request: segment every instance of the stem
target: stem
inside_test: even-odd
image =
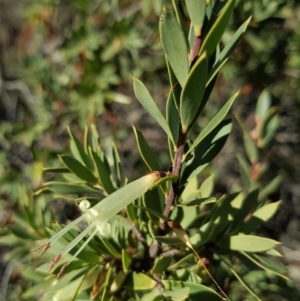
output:
[[[194,63],[195,63],[199,55],[200,48],[202,44],[202,41],[201,36],[199,36],[195,35],[194,40],[193,48],[190,53],[189,62],[191,68]]]
[[[180,132],[179,139],[177,145],[177,152],[176,150],[173,166],[172,173],[179,176],[180,175],[182,160],[184,153],[184,148],[186,140],[186,133],[182,133],[182,129],[180,126]],[[168,219],[170,215],[172,206],[176,196],[179,190],[179,185],[180,179],[179,179],[174,183],[172,183],[167,199],[166,206],[163,213],[163,214],[167,220]],[[198,57],[201,45],[202,45],[202,40],[201,36],[195,35],[194,40],[194,44],[190,54],[189,60],[190,68],[195,63]],[[164,229],[166,225],[161,225],[161,228]]]
[[[180,174],[183,155],[184,153],[184,149],[186,138],[186,133],[181,132],[179,137],[178,146],[177,150],[175,154],[173,166],[172,170],[172,174],[176,175]],[[163,215],[168,219],[171,212],[171,209],[175,198],[179,190],[179,178],[176,182],[172,183],[167,199],[166,206],[164,210]]]

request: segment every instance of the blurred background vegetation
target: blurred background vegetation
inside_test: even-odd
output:
[[[98,127],[100,142],[104,147],[114,140],[120,152],[125,174],[132,179],[146,171],[139,157],[131,127],[133,123],[141,130],[167,169],[168,155],[164,136],[133,97],[131,74],[142,78],[153,95],[157,95],[157,104],[163,106],[166,100],[165,94],[169,88],[165,61],[159,40],[158,23],[162,0],[38,0],[0,0],[0,228],[0,295],[7,296],[9,300],[20,300],[20,296],[35,280],[21,273],[22,268],[32,260],[30,241],[13,238],[8,243],[6,234],[13,229],[12,211],[26,227],[26,207],[31,204],[42,219],[50,222],[52,214],[56,215],[62,222],[79,214],[73,206],[59,199],[54,201],[46,195],[38,196],[33,195],[43,182],[42,167],[57,165],[57,154],[65,152],[69,142],[66,127],[70,124],[77,137],[82,138],[84,126],[94,124]],[[225,148],[215,161],[214,169],[217,176],[215,193],[220,194],[227,192],[240,185],[240,169],[236,154],[244,155],[243,130],[253,134],[255,127],[255,109],[258,97],[265,97],[277,117],[276,135],[260,153],[261,163],[268,162],[268,168],[260,182],[263,186],[279,174],[284,174],[284,179],[276,192],[269,196],[273,201],[282,200],[280,212],[261,230],[262,234],[282,241],[283,259],[296,286],[300,289],[300,189],[299,185],[300,171],[300,6],[299,0],[239,0],[230,26],[234,30],[252,14],[251,23],[233,55],[222,70],[204,117],[199,122],[198,128],[208,120],[232,93],[241,87],[241,95],[233,108],[239,122],[235,122],[234,132]],[[299,293],[256,272],[247,276],[262,293],[267,289],[274,293],[265,300],[299,300]],[[230,39],[232,32],[228,29],[223,38],[225,43]],[[242,293],[236,287],[236,300],[242,300]],[[33,240],[37,234],[28,231],[27,235]]]

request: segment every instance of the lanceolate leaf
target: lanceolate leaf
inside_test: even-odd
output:
[[[218,245],[223,248],[237,251],[254,252],[263,252],[273,248],[278,245],[279,245],[279,242],[266,238],[250,235],[235,235],[217,242]]]
[[[237,213],[235,214],[233,222],[231,226],[231,231],[234,233],[238,233],[239,230],[241,225],[247,216],[248,215],[252,213],[254,208],[257,206],[257,202],[259,190],[257,189],[253,189],[255,190],[250,191],[242,200],[239,204],[234,203],[232,204],[237,211]]]
[[[157,284],[157,282],[148,276],[142,273],[134,272],[133,272],[129,274],[124,284],[123,283],[123,287],[131,290],[138,291],[144,290],[148,290],[156,286]]]
[[[233,10],[235,4],[235,0],[228,0],[226,4],[221,12],[210,29],[203,42],[202,46],[200,50],[200,54],[204,53],[206,50],[208,57],[215,51],[215,50],[227,26]]]
[[[166,120],[158,108],[146,87],[145,86],[140,80],[133,76],[133,83],[134,91],[135,95],[141,104],[146,110],[158,123],[166,133],[170,139],[173,139],[173,137],[169,127],[166,121]]]
[[[215,64],[219,64],[228,58],[234,50],[239,41],[243,34],[246,30],[250,22],[252,17],[249,17],[239,28],[234,34],[232,38],[231,38],[229,42],[224,48],[221,52],[218,58],[218,62]]]
[[[93,159],[95,163],[98,173],[99,178],[103,187],[108,194],[110,194],[114,192],[116,190],[111,179],[110,175],[110,171],[108,170],[107,169],[106,165],[102,160],[94,151],[90,149],[90,152]]]
[[[191,290],[190,291],[189,299],[199,301],[199,300],[220,301],[224,299],[212,289],[204,285],[195,283],[178,281],[172,280],[162,280],[163,284],[166,289],[171,290],[175,290],[179,289],[183,287],[187,287]]]
[[[145,163],[148,167],[150,171],[161,170],[161,169],[156,159],[156,157],[149,146],[141,132],[138,130],[133,126],[133,128],[135,135],[139,151],[142,158]]]
[[[187,79],[187,81],[182,91],[180,99],[180,114],[183,132],[187,132],[188,129],[197,113],[200,114],[198,110],[201,105],[202,100],[205,90],[208,68],[208,61],[205,53],[197,61],[192,68]]]
[[[193,26],[194,26],[195,34],[198,36],[200,36],[203,23],[205,15],[206,4],[206,0],[186,0],[186,4],[189,15]]]
[[[257,228],[264,222],[268,220],[275,214],[278,209],[280,205],[280,201],[278,201],[278,202],[265,205],[254,212],[252,216],[249,220],[244,223],[240,231],[240,232],[245,233],[249,233],[256,229]]]
[[[174,92],[170,90],[167,102],[166,111],[166,118],[173,136],[173,141],[176,143],[178,141],[180,125],[180,120],[178,111],[175,104],[174,96]]]
[[[70,194],[75,194],[92,193],[96,194],[95,193],[99,194],[100,192],[100,190],[98,190],[86,185],[75,184],[71,184],[58,182],[46,182],[44,185],[45,188],[47,188],[57,194],[63,194],[61,195]]]
[[[259,195],[259,200],[264,200],[266,197],[277,189],[284,179],[285,178],[283,174],[281,174],[271,180],[268,184],[264,186],[264,187],[261,191]]]
[[[92,166],[91,161],[84,149],[77,138],[73,133],[69,127],[68,126],[68,131],[71,138],[71,144],[72,142],[74,143],[74,147],[78,153],[82,162],[86,165],[86,167],[90,168],[91,170]]]
[[[186,156],[193,151],[196,146],[207,136],[218,126],[225,117],[229,111],[235,100],[238,95],[237,91],[225,104],[216,114],[208,123],[203,129],[190,148],[186,154]]]
[[[174,14],[170,10],[163,6],[163,11],[161,16],[160,25],[160,32],[162,45],[165,53],[173,71],[174,71],[176,77],[182,87],[184,86],[189,71],[187,42],[184,33],[177,20]]]
[[[256,298],[257,301],[262,301],[250,287],[243,279],[242,277],[238,275],[238,274],[234,269],[230,268],[231,271],[242,285],[252,296]]]
[[[239,163],[240,170],[243,186],[244,190],[247,191],[249,190],[251,185],[250,174],[250,168],[248,162],[241,156],[243,155],[238,154],[237,156]]]
[[[182,172],[182,180],[189,180],[196,176],[206,167],[208,163],[212,161],[215,157],[221,150],[225,143],[231,131],[232,127],[232,123],[231,119],[227,119],[222,121],[213,131],[196,146],[194,150],[192,159],[183,165]]]
[[[79,178],[87,182],[92,184],[96,184],[97,183],[97,179],[93,173],[85,166],[81,163],[72,157],[67,156],[63,155],[64,156],[60,156],[60,158],[65,165]]]

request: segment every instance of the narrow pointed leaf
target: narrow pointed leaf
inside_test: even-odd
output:
[[[152,269],[152,273],[155,273],[159,274],[163,272],[170,266],[172,261],[172,257],[168,256],[161,256],[161,257],[157,259]]]
[[[94,151],[90,149],[90,152],[96,166],[99,178],[101,182],[102,186],[108,194],[109,194],[113,193],[116,190],[111,179],[110,175],[110,171],[108,171],[106,165],[101,159]]]
[[[122,262],[123,270],[126,274],[128,272],[132,261],[129,255],[125,249],[122,249]]]
[[[254,142],[250,135],[246,130],[245,132],[244,130],[243,135],[244,144],[247,155],[248,158],[251,163],[254,164],[257,162],[258,162],[258,151],[257,147]]]
[[[238,280],[247,291],[255,298],[256,298],[257,301],[264,301],[260,299],[256,294],[250,287],[243,279],[242,277],[238,275],[238,274],[234,269],[230,268],[231,271]]]
[[[255,211],[250,219],[244,223],[240,231],[242,233],[249,233],[256,229],[264,222],[270,219],[277,211],[280,205],[280,201],[277,202],[268,204],[267,204]]]
[[[224,145],[228,137],[231,132],[232,126],[232,119],[228,119],[222,121],[212,132],[197,145],[192,153],[194,157],[184,165],[182,169],[182,181],[189,180],[198,175],[216,156],[220,152]]]
[[[179,133],[180,125],[180,120],[178,111],[175,104],[174,96],[174,92],[170,90],[169,95],[167,100],[166,113],[166,118],[169,126],[172,133],[173,140],[175,143],[178,142]]]
[[[157,161],[156,157],[146,141],[142,133],[133,126],[133,128],[135,135],[139,151],[140,154],[145,164],[146,164],[150,171],[161,170],[161,169],[158,162]]]
[[[250,235],[235,235],[217,242],[218,245],[223,248],[237,251],[254,252],[263,252],[273,248],[279,245],[280,243],[276,241],[266,238]]]
[[[98,181],[94,174],[88,168],[78,161],[72,157],[67,156],[63,155],[64,156],[60,156],[60,158],[65,165],[79,178],[89,183],[95,184]]]
[[[261,191],[259,195],[259,200],[263,200],[268,197],[268,195],[277,190],[280,185],[283,181],[285,177],[283,174],[281,174],[271,180],[268,184],[264,186],[264,187]]]
[[[188,287],[190,290],[189,300],[195,300],[199,301],[199,300],[220,301],[224,299],[212,289],[204,285],[196,283],[186,282],[171,280],[162,280],[163,284],[166,289],[171,290],[173,291],[181,288]]]
[[[206,0],[185,0],[186,4],[189,15],[192,23],[195,29],[195,34],[198,36],[200,36],[203,23],[205,15],[206,4]]]
[[[230,40],[226,45],[219,55],[217,64],[220,64],[229,57],[234,50],[239,41],[243,34],[246,30],[250,22],[252,17],[249,17],[238,29]]]
[[[184,86],[189,71],[187,42],[184,33],[177,20],[175,15],[170,10],[163,6],[163,10],[160,21],[160,33],[162,45],[165,53],[173,71],[177,79],[182,87]]]
[[[240,202],[240,206],[236,207],[234,203],[233,205],[237,212],[232,223],[231,227],[231,231],[233,231],[236,233],[239,231],[240,227],[247,216],[252,213],[257,204],[259,190],[255,189],[251,191],[242,199],[242,202]]]
[[[196,146],[206,137],[217,127],[226,116],[234,102],[237,97],[239,92],[236,92],[225,104],[215,115],[208,123],[203,129],[192,145],[189,149],[186,155],[193,151]]]
[[[235,0],[228,0],[226,4],[210,29],[203,42],[202,46],[200,50],[200,54],[204,53],[206,51],[208,56],[210,56],[215,50],[217,46],[220,41],[223,34],[228,24],[234,8],[235,2]]]
[[[123,285],[124,288],[136,291],[147,290],[148,290],[155,287],[157,284],[157,282],[151,278],[146,275],[142,273],[134,272],[133,272],[129,274],[124,284]]]
[[[73,194],[92,193],[100,193],[100,190],[92,188],[92,187],[85,185],[75,184],[71,184],[58,182],[52,181],[54,182],[48,182],[44,183],[43,187],[47,188],[57,194],[63,194],[61,195],[69,194]]]
[[[90,169],[92,169],[92,166],[91,161],[84,149],[83,147],[77,138],[71,130],[69,126],[68,129],[68,131],[71,138],[71,143],[73,142],[80,157],[82,162],[86,165],[85,166],[89,168]]]
[[[166,120],[157,106],[146,87],[145,86],[140,80],[133,76],[133,81],[134,91],[135,95],[141,104],[146,110],[158,123],[166,133],[167,134],[169,138],[174,139],[171,137],[173,137],[169,127]]]
[[[259,96],[257,101],[256,110],[256,115],[262,120],[265,118],[271,106],[271,96],[267,89],[265,89]]]
[[[116,180],[118,187],[121,183],[121,163],[119,155],[117,148],[115,144],[113,144],[112,153],[113,160],[114,164],[113,165],[115,168],[116,175],[117,181]]]
[[[240,170],[243,186],[244,190],[247,191],[249,190],[251,185],[250,174],[250,167],[247,161],[239,154],[237,156],[239,163]]]
[[[197,113],[200,114],[198,110],[201,105],[202,100],[205,90],[208,68],[208,61],[205,53],[197,61],[192,68],[190,72],[185,85],[182,91],[180,99],[180,114],[183,132],[186,132],[193,121]]]

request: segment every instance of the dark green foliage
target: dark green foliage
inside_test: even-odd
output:
[[[39,154],[31,172],[33,179],[29,185],[16,184],[19,190],[13,199],[15,203],[14,213],[1,232],[0,244],[9,246],[12,250],[6,260],[27,263],[20,272],[24,281],[17,294],[24,300],[139,300],[143,301],[174,300],[269,300],[275,294],[288,296],[291,286],[285,269],[279,262],[278,242],[272,239],[256,235],[255,231],[275,214],[280,205],[279,201],[272,203],[268,196],[279,187],[284,177],[281,173],[262,186],[261,178],[269,171],[265,156],[279,127],[279,117],[270,99],[270,89],[265,89],[258,98],[255,115],[255,126],[249,129],[240,115],[230,113],[239,93],[235,92],[212,113],[210,96],[218,87],[217,77],[249,26],[266,18],[274,12],[273,6],[254,15],[252,21],[248,14],[237,26],[237,31],[228,35],[226,29],[234,13],[235,4],[241,9],[240,1],[165,1],[160,20],[160,36],[170,83],[164,114],[150,89],[139,79],[144,71],[155,71],[164,65],[158,57],[152,65],[142,55],[144,49],[156,49],[158,36],[151,41],[142,41],[140,25],[146,20],[123,16],[122,10],[129,3],[102,3],[100,8],[90,1],[76,1],[68,8],[76,13],[78,24],[71,20],[64,33],[64,44],[51,52],[51,56],[62,56],[62,61],[44,60],[37,54],[27,56],[27,73],[31,68],[38,74],[27,82],[33,91],[48,94],[45,104],[47,109],[34,108],[40,126],[25,133],[20,129],[15,141],[25,140],[34,150],[33,137],[51,129],[51,115],[54,111],[51,101],[62,107],[57,127],[76,119],[69,129],[70,151],[63,150],[58,160],[46,154]],[[160,170],[166,163],[157,155],[161,149],[155,149],[139,127],[133,126],[138,152],[150,174],[139,173],[138,180],[130,181],[124,176],[118,148],[122,141],[110,138],[100,144],[99,134],[92,122],[108,108],[111,101],[128,102],[129,98],[116,89],[132,77],[135,97],[162,130],[165,144],[169,151],[168,169]],[[220,153],[232,131],[233,126],[241,126],[245,152],[237,155],[242,182],[223,195],[216,194],[214,188],[219,177],[227,176],[212,172],[213,161]],[[64,227],[52,220],[62,221],[49,208],[52,199],[66,200],[81,208],[75,210],[75,220],[71,223],[63,220]],[[145,14],[152,9],[157,12],[160,0],[151,2],[144,0],[141,7]],[[104,220],[115,205],[119,207],[114,217]],[[27,7],[37,11],[42,16],[41,9],[38,4]],[[46,9],[55,9],[52,2],[45,1]],[[81,128],[88,124],[81,136],[75,128]],[[146,177],[159,177],[148,185]],[[8,183],[12,174],[8,173],[3,179]],[[101,207],[111,197],[111,206]],[[129,1],[131,9],[135,9],[135,2]],[[13,195],[14,188],[11,184],[9,195]],[[3,136],[9,131],[4,125]],[[41,254],[31,252],[35,247]],[[109,30],[98,30],[108,25]],[[42,181],[42,169],[46,177]],[[8,300],[19,300],[13,296]]]

